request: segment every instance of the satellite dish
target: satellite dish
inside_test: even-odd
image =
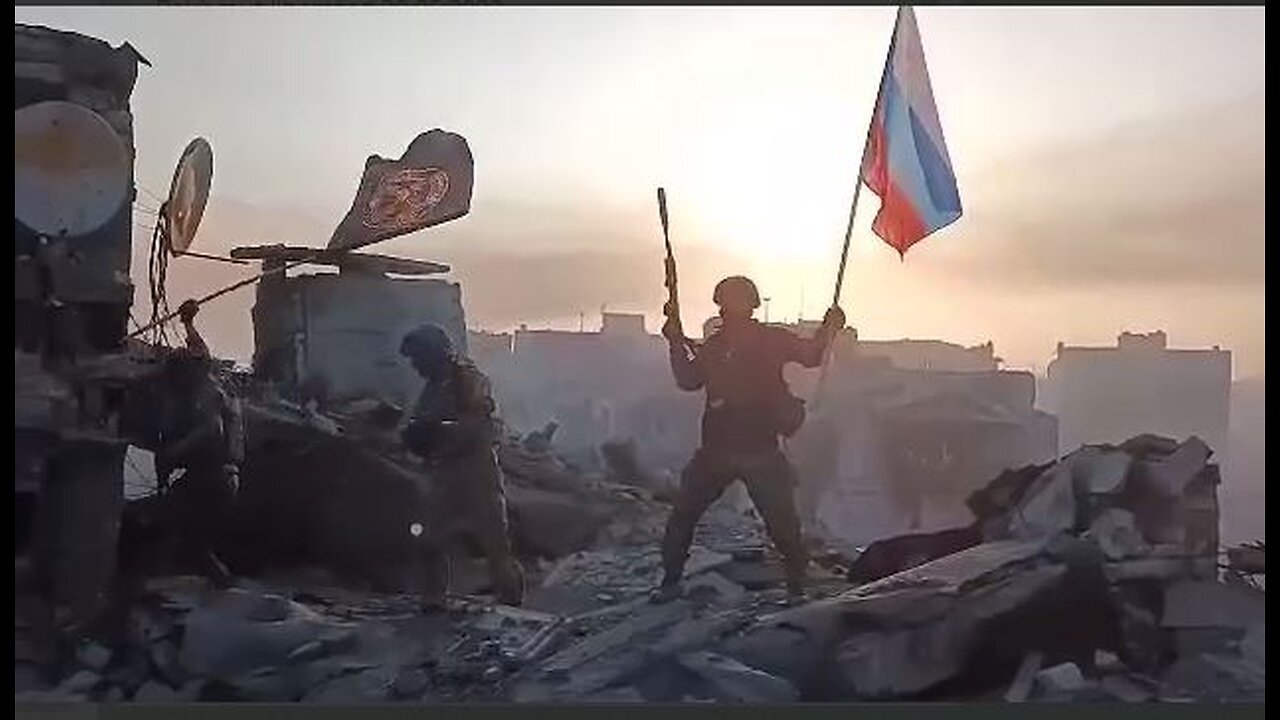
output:
[[[184,151],[175,169],[168,197],[163,209],[167,227],[169,249],[175,256],[183,253],[191,246],[208,200],[213,171],[213,157],[211,147],[204,138],[196,138],[190,142]]]
[[[118,213],[127,201],[130,187],[130,157],[121,139],[103,117],[81,105],[60,101],[48,101],[22,107],[15,111],[15,218],[36,233],[50,237],[72,237],[86,235],[103,226]]]

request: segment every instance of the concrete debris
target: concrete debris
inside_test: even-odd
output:
[[[426,513],[431,482],[420,467],[351,435],[357,413],[349,407],[331,435],[297,420],[259,420],[268,436],[308,439],[305,482],[319,489],[312,507],[297,508],[295,487],[272,452],[259,444],[255,470],[246,465],[244,518],[265,528],[269,517],[292,542],[326,533],[342,535],[306,558],[288,555],[282,542],[233,589],[216,589],[197,577],[150,577],[129,611],[124,643],[81,644],[71,676],[47,696],[155,702],[220,701],[383,702],[786,702],[1001,697],[1008,702],[1265,697],[1265,591],[1216,581],[1217,536],[1192,522],[1197,506],[1216,517],[1216,471],[1202,445],[1139,437],[1118,446],[1090,446],[1050,464],[1006,471],[968,498],[974,522],[939,532],[884,538],[852,555],[815,545],[810,600],[784,609],[781,567],[758,522],[730,508],[712,509],[695,537],[680,599],[653,605],[646,598],[663,574],[656,539],[667,511],[639,489],[578,473],[554,455],[549,432],[504,444],[516,541],[525,553],[528,592],[524,608],[497,607],[484,597],[456,594],[444,614],[421,615],[411,588],[413,545],[378,528]],[[366,486],[355,493],[333,473],[357,472]],[[477,560],[454,564],[459,589],[473,570]],[[381,586],[377,572],[351,572],[360,564],[382,565]],[[260,544],[265,536],[259,528],[245,533]]]
[[[1227,549],[1229,569],[1236,574],[1250,575],[1265,574],[1265,542],[1254,542]]]
[[[1260,623],[1249,628],[1240,643],[1240,650],[1243,657],[1265,671],[1265,623]]]
[[[1117,508],[1109,508],[1098,515],[1085,535],[1096,543],[1109,560],[1119,560],[1144,555],[1147,544],[1136,525],[1136,520],[1132,512]]]
[[[96,673],[90,670],[85,669],[77,672],[65,680],[58,686],[57,691],[61,693],[74,695],[88,693],[93,689],[102,681],[102,677]]]
[[[1063,663],[1042,670],[1036,673],[1034,680],[1034,686],[1036,690],[1050,697],[1069,696],[1085,688],[1088,684],[1078,666],[1073,663]]]
[[[77,649],[76,656],[78,662],[86,668],[101,672],[111,662],[112,656],[111,650],[97,643],[90,642],[83,645]]]
[[[1098,649],[1094,651],[1093,665],[1095,670],[1102,673],[1121,671],[1124,667],[1120,659],[1115,653],[1105,650]]]
[[[1039,477],[1028,490],[1023,500],[1015,507],[1010,519],[1010,533],[1015,537],[1034,537],[1070,531],[1075,527],[1077,510],[1077,494],[1070,463],[1064,461]]]
[[[397,675],[391,686],[391,691],[397,698],[406,699],[417,699],[422,697],[430,682],[427,673],[419,668],[409,668]]]
[[[1018,668],[1013,681],[1004,696],[1005,702],[1024,702],[1029,696],[1044,658],[1043,653],[1033,652],[1025,656]]]
[[[1072,470],[1074,481],[1088,493],[1098,495],[1118,495],[1124,491],[1126,482],[1133,460],[1131,456],[1125,452],[1094,447],[1085,447],[1073,455]]]
[[[980,544],[983,538],[981,532],[973,526],[932,533],[899,536],[872,543],[850,564],[846,578],[853,583],[864,583],[874,581]]]
[[[714,687],[718,700],[764,704],[778,704],[794,702],[799,699],[798,692],[790,682],[745,665],[735,660],[710,652],[701,651],[682,655],[679,659],[680,664],[701,677]]]
[[[1178,660],[1169,670],[1164,679],[1162,691],[1166,695],[1180,696],[1199,701],[1237,702],[1263,700],[1265,696],[1265,669],[1245,658],[1214,654],[1202,654]]]
[[[1161,626],[1167,628],[1248,628],[1265,622],[1265,593],[1243,585],[1235,585],[1218,582],[1183,580],[1165,586],[1164,607]]]
[[[1109,675],[1102,678],[1099,682],[1102,690],[1112,697],[1122,702],[1131,703],[1149,702],[1156,697],[1156,692],[1150,688],[1124,675]]]
[[[1167,497],[1181,497],[1189,484],[1204,468],[1213,451],[1197,437],[1191,437],[1177,447],[1173,453],[1165,457],[1154,460],[1145,460],[1138,463],[1137,481],[1149,488]]]
[[[607,689],[585,696],[582,701],[589,703],[609,704],[642,703],[646,701],[644,697],[635,687],[627,686]]]
[[[722,574],[712,571],[697,576],[685,584],[686,597],[696,598],[709,596],[711,602],[725,602],[732,603],[742,598],[747,592],[745,588],[728,580]]]

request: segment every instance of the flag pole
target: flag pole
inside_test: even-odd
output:
[[[843,286],[843,282],[860,193],[864,181],[863,176],[875,121],[875,113],[879,109],[885,76],[889,71],[903,8],[899,6],[894,25],[872,113],[869,119],[850,208],[833,295],[832,306],[838,306]],[[834,339],[824,354],[813,402],[815,410],[826,383],[830,358],[835,344]]]

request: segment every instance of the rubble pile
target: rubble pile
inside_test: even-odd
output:
[[[995,687],[1000,677],[1014,677],[1024,687],[1012,696],[1084,699],[1100,692],[1124,700],[1193,695],[1186,667],[1232,675],[1238,693],[1216,697],[1263,696],[1263,666],[1244,652],[1244,635],[1265,633],[1264,594],[1252,586],[1218,581],[1217,492],[1218,467],[1208,462],[1211,452],[1197,437],[1183,443],[1142,435],[1117,446],[1087,446],[1057,462],[1004,472],[968,500],[976,519],[970,527],[885,540],[868,547],[849,569],[850,581],[866,583],[838,597],[779,614],[732,643],[734,657],[795,681],[805,697],[815,699],[930,697]],[[1228,604],[1228,596],[1240,604],[1230,619],[1211,609]],[[1117,659],[1104,672],[1095,666],[1097,650]],[[1048,664],[1029,670],[1031,655]],[[1075,671],[1055,668],[1062,662],[1075,663]],[[1067,682],[1084,668],[1081,682]],[[1195,620],[1178,617],[1179,607]]]
[[[667,605],[649,603],[648,593],[661,574],[656,542],[625,544],[598,535],[593,546],[553,560],[529,560],[529,591],[524,609],[496,606],[484,598],[459,593],[446,613],[422,614],[412,593],[359,590],[321,580],[241,580],[233,590],[215,590],[194,579],[154,578],[128,609],[128,635],[113,646],[85,645],[59,687],[23,697],[75,697],[125,701],[238,700],[342,703],[487,701],[516,702],[782,702],[914,699],[1021,701],[1147,701],[1265,699],[1265,593],[1249,583],[1218,579],[1214,494],[1219,474],[1203,444],[1141,437],[1116,446],[1088,446],[1054,463],[1004,472],[969,500],[976,519],[970,528],[884,540],[850,563],[816,551],[835,572],[814,563],[811,599],[798,605],[785,601],[781,575],[755,520],[723,503],[709,512],[690,556],[683,595]]]

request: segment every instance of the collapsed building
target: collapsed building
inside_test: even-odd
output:
[[[1035,408],[1035,379],[1030,373],[998,369],[991,345],[963,348],[945,343],[927,344],[912,341],[864,343],[851,331],[835,342],[826,383],[818,397],[815,376],[799,377],[792,384],[813,400],[810,419],[791,444],[804,483],[800,493],[811,523],[827,537],[854,547],[894,533],[944,527],[963,514],[963,498],[999,470],[1055,458],[1058,444],[1056,418]]]

